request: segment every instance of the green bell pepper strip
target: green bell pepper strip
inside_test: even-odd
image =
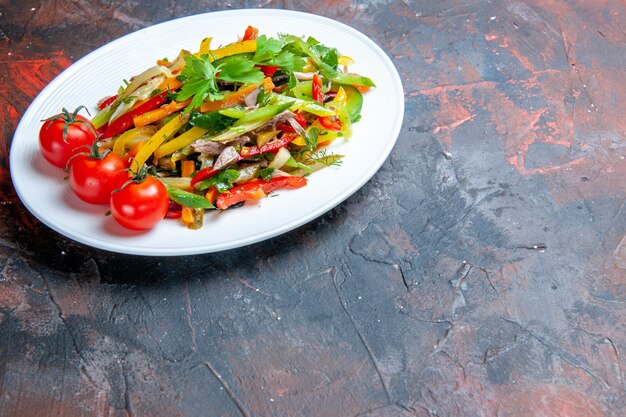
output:
[[[291,103],[291,109],[305,111],[312,114],[323,117],[336,115],[336,113],[331,109],[326,108],[318,103],[313,101],[301,100],[296,98],[278,95],[277,100],[278,103]]]
[[[267,106],[257,108],[256,110],[247,111],[243,117],[239,118],[232,126],[235,127],[259,120],[269,119],[290,108],[292,104],[290,103],[277,103],[275,104],[271,104]]]
[[[210,209],[216,207],[210,202],[202,196],[173,187],[162,181],[162,182],[166,187],[170,200],[176,202],[182,206],[186,206],[192,208],[203,208]]]
[[[347,97],[345,106],[350,116],[350,119],[352,123],[356,122],[360,114],[362,108],[363,98],[361,92],[354,87],[350,85],[343,85],[342,87],[346,93]]]

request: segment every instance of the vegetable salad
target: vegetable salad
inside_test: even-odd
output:
[[[110,204],[112,216],[123,226],[133,229],[149,229],[165,218],[178,218],[182,224],[194,229],[201,227],[206,210],[222,210],[238,206],[247,201],[263,198],[275,190],[301,188],[307,184],[307,176],[320,169],[341,163],[343,156],[328,151],[324,148],[338,138],[348,139],[352,133],[352,124],[359,120],[364,92],[375,86],[371,79],[348,72],[352,59],[310,37],[306,38],[283,34],[273,37],[259,34],[256,28],[249,26],[241,39],[231,44],[211,49],[211,38],[203,39],[197,53],[182,50],[174,59],[162,58],[154,66],[126,81],[115,95],[102,99],[98,104],[99,111],[91,120],[67,111],[45,120],[40,132],[40,146],[45,158],[56,166],[68,168],[71,187],[81,199],[96,204]]]

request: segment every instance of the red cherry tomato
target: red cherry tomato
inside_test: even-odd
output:
[[[140,182],[131,182],[118,191],[113,193],[110,200],[112,215],[118,223],[127,228],[134,230],[144,230],[152,228],[164,218],[168,210],[169,204],[169,199],[167,190],[161,182],[153,177],[149,176]]]
[[[69,164],[69,181],[71,187],[78,197],[89,203],[96,204],[104,204],[110,201],[111,193],[115,190],[120,188],[128,179],[128,172],[123,170],[126,168],[122,159],[111,152],[102,155],[97,149],[95,153],[88,154],[86,153],[79,154],[70,159]]]
[[[96,135],[94,127],[88,119],[77,113],[85,106],[81,106],[73,113],[69,113],[65,108],[62,113],[45,120],[43,125],[40,130],[39,137],[40,150],[45,159],[53,165],[60,168],[65,168],[69,159],[75,154],[81,151],[81,148],[88,147],[95,141]]]

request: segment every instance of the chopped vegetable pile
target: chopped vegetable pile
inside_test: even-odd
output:
[[[40,132],[40,147],[45,158],[54,165],[68,168],[71,187],[81,199],[91,203],[110,203],[112,216],[125,227],[141,230],[151,228],[164,218],[177,218],[192,230],[201,227],[205,210],[224,209],[265,197],[274,190],[300,188],[307,184],[306,176],[324,167],[341,164],[342,156],[323,149],[336,139],[351,137],[353,123],[360,119],[362,94],[375,85],[369,78],[347,72],[352,59],[313,39],[280,34],[276,38],[258,34],[258,29],[249,26],[240,41],[214,49],[210,48],[211,38],[204,39],[197,54],[182,50],[174,60],[162,58],[151,68],[125,82],[116,95],[102,99],[98,104],[98,112],[90,121],[79,115],[67,111],[45,120]]]

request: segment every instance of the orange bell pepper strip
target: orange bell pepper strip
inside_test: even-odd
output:
[[[241,104],[247,95],[251,94],[255,89],[261,85],[265,91],[269,91],[273,89],[274,85],[271,78],[267,77],[259,84],[251,84],[243,87],[236,91],[229,94],[225,97],[223,99],[205,102],[201,105],[199,110],[203,113],[215,111]]]
[[[181,216],[181,222],[186,225],[189,225],[193,223],[194,219],[193,211],[194,210],[189,207],[185,206],[182,207]]]
[[[156,64],[161,66],[170,67],[172,64],[172,62],[160,59],[156,61]]]
[[[207,191],[205,194],[205,197],[209,202],[214,203],[220,193],[219,192],[215,186],[211,186]]]
[[[173,91],[178,89],[179,88],[183,85],[183,83],[174,77],[170,77],[172,78],[167,78],[159,85],[159,89],[163,91],[165,90],[169,90]]]
[[[190,177],[195,170],[195,162],[192,160],[186,160],[181,163],[181,177]]]
[[[191,103],[191,98],[183,102],[172,101],[169,103],[157,109],[144,113],[133,118],[133,121],[136,128],[141,128],[150,124],[158,121],[168,116],[173,113],[182,109],[186,107]]]

